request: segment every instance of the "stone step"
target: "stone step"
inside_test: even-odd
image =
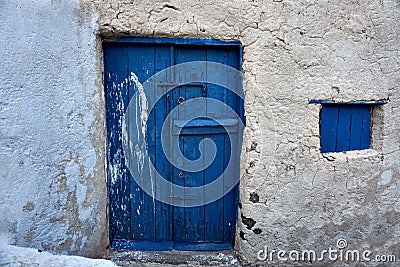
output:
[[[174,250],[170,251],[109,251],[108,255],[104,258],[114,261],[118,266],[132,267],[137,266],[155,267],[164,266],[202,266],[206,267],[210,266],[225,266],[240,267],[242,266],[232,251],[228,250],[220,251],[179,251]]]

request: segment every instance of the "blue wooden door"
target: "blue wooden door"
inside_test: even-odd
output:
[[[216,192],[223,192],[228,180],[239,177],[239,146],[232,150],[232,142],[238,143],[242,133],[234,127],[238,123],[229,111],[233,110],[243,121],[243,99],[238,95],[221,85],[206,82],[216,73],[206,67],[195,68],[187,62],[215,62],[240,70],[241,54],[241,43],[193,39],[160,39],[127,38],[103,43],[104,57],[104,79],[106,99],[107,145],[110,238],[113,248],[163,250],[172,248],[186,250],[208,250],[231,249],[233,242],[237,217],[238,195],[238,185],[214,201],[206,201],[207,191],[194,194],[184,190],[180,193],[168,192],[157,183],[152,171],[134,178],[128,168],[126,150],[124,150],[123,130],[125,126],[132,135],[141,129],[124,125],[124,118],[131,100],[146,82],[153,79],[154,75],[173,66],[184,66],[178,70],[164,71],[161,80],[146,88],[146,94],[160,95],[160,98],[147,97],[147,105],[152,107],[147,113],[145,146],[149,157],[157,172],[167,181],[183,188],[200,187],[211,183],[221,176],[224,181],[212,189]],[[168,155],[174,159],[181,153],[189,160],[201,159],[201,147],[206,148],[203,140],[207,139],[215,144],[216,152],[213,160],[210,164],[199,160],[200,170],[189,171],[183,166],[175,166],[164,150],[172,143],[167,140],[163,147],[162,138],[163,126],[171,113],[169,132],[172,140],[178,140],[179,151]],[[219,75],[225,85],[242,86],[223,71]],[[197,199],[204,199],[204,205],[175,205],[175,203],[187,203]],[[234,171],[224,176],[220,175],[228,168],[229,161],[234,161]],[[143,185],[151,179],[151,192],[143,190]],[[162,202],[155,195],[170,196],[170,201]],[[137,124],[136,118],[127,118],[127,124]],[[216,100],[227,105],[214,105]],[[209,117],[218,117],[218,123]],[[236,134],[228,135],[231,128]]]

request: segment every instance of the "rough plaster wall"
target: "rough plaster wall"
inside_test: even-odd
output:
[[[106,190],[104,168],[104,107],[98,59],[95,16],[81,11],[78,1],[0,1],[0,175],[0,232],[9,236],[14,244],[62,253],[98,256],[107,245],[106,212]]]
[[[400,258],[400,165],[400,98],[399,94],[400,74],[400,1],[310,1],[268,0],[238,1],[102,1],[90,1],[99,12],[99,30],[103,36],[131,35],[135,36],[204,37],[241,40],[244,46],[243,66],[245,78],[247,126],[242,156],[243,174],[241,182],[241,205],[237,244],[240,255],[248,261],[256,261],[256,253],[266,245],[273,249],[313,249],[320,250],[335,247],[338,237],[346,238],[351,249],[370,249],[379,253],[394,253]],[[384,99],[390,98],[389,103],[373,111],[373,142],[371,150],[323,155],[319,151],[319,105],[308,105],[309,99],[360,100]]]
[[[245,1],[81,1],[81,5],[71,0],[27,2],[0,1],[0,76],[0,147],[0,210],[0,231],[10,234],[18,245],[34,246],[48,250],[95,256],[107,244],[105,214],[106,196],[103,148],[104,144],[103,105],[100,77],[100,58],[96,51],[96,27],[91,11],[99,15],[98,29],[104,37],[120,35],[147,36],[206,37],[241,40],[244,46],[243,64],[245,79],[247,126],[242,157],[241,204],[237,244],[240,255],[247,260],[256,261],[256,252],[265,245],[275,249],[324,249],[335,244],[337,237],[345,237],[352,249],[367,247],[380,253],[399,253],[400,221],[399,183],[400,133],[399,87],[400,81],[400,9],[398,1],[289,1],[285,0]],[[373,149],[360,152],[340,153],[322,156],[319,152],[319,106],[307,104],[308,100],[325,98],[339,100],[389,98],[390,102],[373,113]]]

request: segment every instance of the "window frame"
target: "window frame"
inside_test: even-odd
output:
[[[320,104],[321,106],[319,117],[320,151],[322,153],[337,153],[351,151],[370,149],[371,147],[373,108],[377,105],[382,105],[387,103],[387,100],[338,102],[331,100],[311,100],[308,104]]]

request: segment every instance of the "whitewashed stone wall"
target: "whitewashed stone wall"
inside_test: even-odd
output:
[[[1,231],[11,234],[18,244],[71,253],[93,255],[93,251],[102,251],[107,241],[107,227],[105,219],[106,192],[104,168],[104,114],[101,78],[100,37],[128,36],[239,39],[244,47],[243,63],[247,124],[242,155],[241,202],[236,243],[238,254],[246,261],[257,262],[257,252],[266,245],[272,249],[314,249],[318,251],[336,246],[337,239],[345,237],[351,249],[370,249],[376,254],[396,254],[400,259],[400,87],[400,2],[395,0],[345,1],[234,0],[230,1],[83,1],[63,1],[15,2],[11,1],[0,2],[1,62],[0,129],[0,191],[0,208],[8,210],[0,215]],[[310,99],[330,99],[340,101],[389,99],[387,104],[373,110],[372,149],[324,155],[319,152],[319,105],[308,105]]]
[[[7,235],[14,244],[62,253],[97,256],[103,253],[107,244],[106,213],[106,188],[104,166],[104,114],[103,93],[101,83],[101,69],[97,68],[101,57],[97,57],[96,36],[96,16],[90,16],[81,12],[79,3],[72,1],[7,1],[0,1],[0,233]]]

